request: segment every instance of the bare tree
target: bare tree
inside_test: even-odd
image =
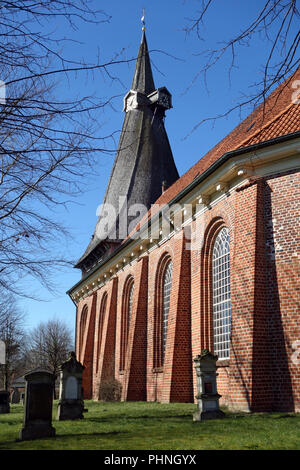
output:
[[[25,341],[25,337],[24,322],[25,314],[20,311],[15,299],[12,294],[6,292],[0,291],[0,338],[5,344],[6,351],[5,364],[0,366],[0,388],[9,389],[12,378],[21,374],[24,370],[24,359],[23,352]]]
[[[298,69],[300,61],[299,55],[300,37],[300,31],[297,26],[299,21],[299,0],[266,0],[258,4],[254,17],[249,19],[247,26],[241,29],[237,23],[237,32],[230,38],[223,41],[219,47],[204,50],[197,55],[205,55],[204,64],[192,81],[191,87],[201,75],[208,84],[208,73],[213,70],[216,65],[223,60],[227,60],[227,70],[230,84],[233,71],[237,68],[242,48],[250,48],[258,35],[264,42],[266,54],[264,63],[261,64],[262,72],[257,82],[252,84],[252,92],[243,94],[236,104],[217,116],[208,117],[197,123],[194,129],[206,121],[228,116],[232,112],[237,110],[241,113],[244,108],[253,107],[265,102],[265,98],[274,88],[287,79],[287,85],[293,78],[294,72]],[[218,5],[216,0],[200,0],[201,5],[194,18],[190,19],[184,29],[187,34],[195,34],[200,41],[203,48],[204,32],[203,24],[213,8],[218,15]],[[248,9],[244,8],[245,15],[249,16]]]
[[[28,334],[27,364],[32,368],[40,367],[48,369],[56,376],[58,375],[59,366],[66,360],[69,352],[74,349],[73,341],[71,332],[65,323],[61,320],[56,319],[45,322],[42,322]]]
[[[28,0],[0,1],[0,78],[5,84],[6,97],[0,102],[0,287],[15,293],[29,295],[19,284],[16,291],[15,282],[27,276],[37,277],[47,288],[52,286],[50,281],[52,268],[67,264],[64,254],[54,247],[53,241],[61,240],[67,233],[66,229],[56,222],[55,208],[68,202],[71,196],[75,196],[80,192],[85,175],[89,174],[100,154],[107,151],[108,139],[114,136],[99,136],[99,126],[94,113],[110,105],[110,99],[103,100],[94,96],[71,97],[59,99],[54,77],[71,79],[74,73],[88,72],[99,69],[113,79],[108,68],[119,61],[113,59],[102,65],[97,57],[93,65],[63,57],[60,46],[67,40],[54,36],[51,27],[58,21],[65,21],[68,27],[76,29],[79,22],[99,23],[110,20],[103,11],[90,10],[90,0],[41,0],[33,2]]]

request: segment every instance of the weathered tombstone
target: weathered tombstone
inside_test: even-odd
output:
[[[6,362],[6,353],[5,342],[1,340],[0,341],[0,364],[5,364]]]
[[[193,417],[193,421],[200,421],[208,419],[214,419],[223,417],[224,413],[219,408],[219,400],[221,396],[217,392],[217,383],[216,378],[218,374],[216,372],[217,368],[216,364],[218,357],[213,355],[207,350],[203,350],[201,354],[194,359],[195,367],[197,375],[197,396],[198,408]]]
[[[26,381],[25,398],[25,402],[24,425],[20,432],[20,440],[29,440],[39,438],[55,436],[55,429],[52,425],[52,408],[53,398],[54,376],[51,372],[41,369],[37,369],[30,372],[24,376]]]
[[[60,388],[58,408],[57,419],[61,420],[83,419],[84,404],[82,389],[82,374],[85,367],[81,363],[76,360],[76,356],[74,352],[71,352],[69,358],[60,367]]]
[[[12,404],[16,404],[20,403],[20,393],[17,388],[14,388],[12,393],[11,394],[11,402]]]
[[[9,396],[9,391],[5,390],[1,390],[0,393],[0,414],[10,413]]]

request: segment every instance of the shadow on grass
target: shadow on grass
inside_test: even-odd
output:
[[[1,419],[0,423],[0,427],[2,425],[8,425],[13,426],[18,425],[20,424],[20,420],[18,419],[7,420],[3,420]]]
[[[77,440],[81,438],[86,438],[101,437],[105,438],[110,437],[114,437],[120,435],[129,434],[131,434],[126,431],[111,431],[107,432],[98,432],[76,433],[56,433],[55,437],[53,438],[56,441],[60,439],[71,439],[76,438]],[[44,438],[38,438],[40,439],[33,440],[31,441],[44,440],[50,439],[48,438],[42,439]],[[23,442],[18,439],[14,442]]]
[[[285,414],[287,415],[283,415],[275,417],[275,419],[290,418],[295,418],[297,417],[296,414]]]
[[[125,414],[123,415],[108,415],[103,417],[97,418],[93,418],[93,417],[84,419],[87,422],[94,422],[99,423],[106,422],[110,422],[113,420],[118,421],[122,420],[131,421],[137,420],[135,421],[153,420],[157,421],[155,420],[161,421],[161,420],[192,419],[192,415],[159,415],[161,416],[153,415],[149,415],[129,416]]]

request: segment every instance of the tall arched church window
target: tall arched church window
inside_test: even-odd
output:
[[[128,328],[131,320],[132,313],[133,297],[134,287],[134,283],[132,283],[129,289],[128,298]]]
[[[153,367],[156,369],[160,369],[164,363],[166,347],[169,316],[170,300],[172,284],[172,261],[169,255],[167,253],[160,261],[157,273],[156,280],[155,305],[154,318],[153,343]]]
[[[166,347],[167,334],[168,326],[169,311],[170,303],[170,299],[172,283],[172,261],[169,261],[165,268],[163,277],[162,294],[162,365],[164,362],[165,353]]]
[[[83,341],[86,325],[87,319],[88,309],[87,305],[85,305],[82,310],[81,315],[79,331],[79,348],[81,352],[83,345]]]
[[[231,317],[231,304],[230,281],[230,256],[229,233],[228,228],[224,227],[219,232],[214,243],[212,253],[212,298],[213,320],[213,333],[214,353],[217,354],[219,359],[228,359],[230,352]]]
[[[97,373],[98,371],[99,363],[99,359],[100,355],[102,338],[103,330],[104,319],[106,310],[107,302],[107,293],[104,293],[101,301],[99,314],[98,325],[98,338],[97,357]]]
[[[129,331],[130,323],[132,316],[133,301],[134,285],[134,279],[130,276],[127,280],[123,292],[122,308],[121,323],[121,333],[120,356],[120,369],[122,372],[125,368],[125,362]]]

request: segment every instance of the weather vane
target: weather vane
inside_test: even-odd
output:
[[[143,25],[142,30],[143,31],[145,31],[146,27],[145,29],[145,10],[143,7],[143,15],[141,19]]]

